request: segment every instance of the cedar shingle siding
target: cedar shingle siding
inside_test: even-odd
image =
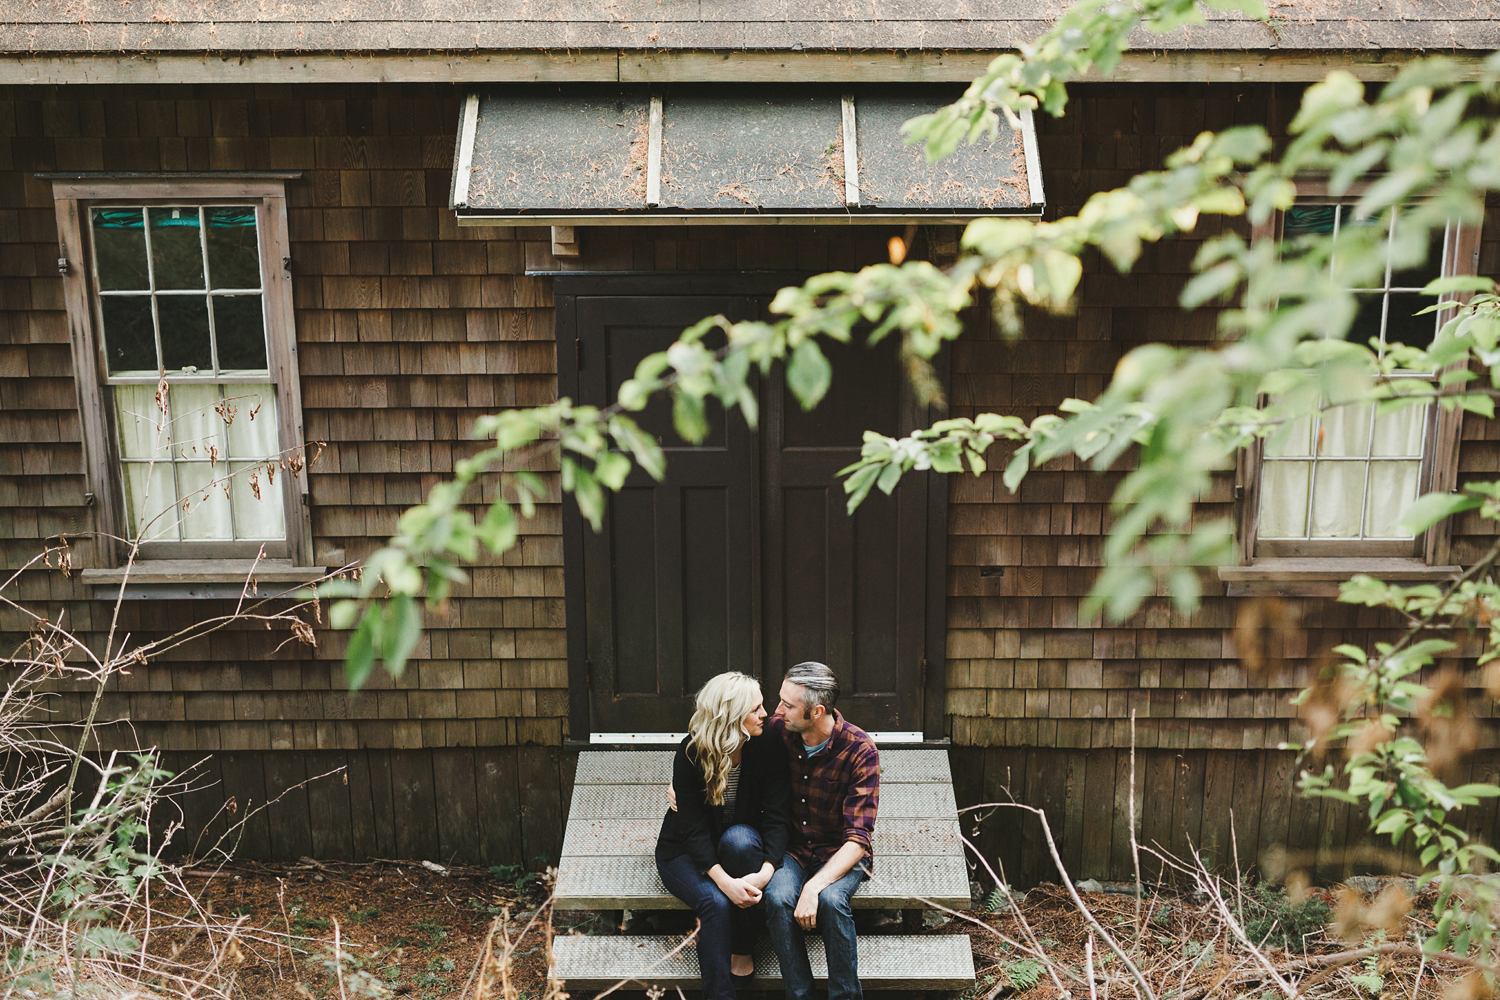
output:
[[[328,447],[310,473],[315,558],[325,566],[363,559],[390,535],[400,514],[473,449],[467,431],[476,414],[555,399],[556,367],[550,282],[523,272],[556,267],[546,229],[458,229],[446,205],[459,91],[428,85],[0,88],[0,539],[7,568],[19,567],[47,536],[89,528],[50,188],[33,170],[302,169],[287,191],[306,435]],[[1325,871],[1336,871],[1361,818],[1338,803],[1305,802],[1291,793],[1292,755],[1273,748],[1299,735],[1288,699],[1319,652],[1339,642],[1369,643],[1390,623],[1371,611],[1302,599],[1304,627],[1280,649],[1290,668],[1270,678],[1250,679],[1234,657],[1235,600],[1211,593],[1191,617],[1154,598],[1123,627],[1080,618],[1079,604],[1100,561],[1116,474],[1099,475],[1064,460],[1037,472],[1011,497],[994,473],[950,481],[947,703],[960,805],[1014,795],[1047,809],[1076,875],[1127,874],[1130,714],[1136,713],[1136,803],[1144,841],[1225,853],[1233,830],[1247,861],[1270,845],[1315,849]],[[347,783],[328,779],[289,794],[272,824],[257,818],[241,851],[248,856],[367,855],[521,861],[556,853],[569,778],[561,508],[554,493],[504,560],[481,563],[429,627],[404,679],[377,674],[361,695],[342,690],[343,635],[320,629],[316,652],[254,627],[224,633],[136,670],[105,698],[100,717],[131,721],[104,731],[102,746],[160,745],[175,768],[207,757],[205,778],[223,787],[194,801],[189,822],[207,823],[226,794],[258,803],[309,777],[347,765]],[[1132,275],[1090,257],[1074,316],[1029,316],[1025,341],[1007,345],[979,309],[953,355],[953,413],[995,410],[1031,418],[1069,397],[1098,395],[1124,350],[1149,339],[1204,344],[1215,332],[1211,309],[1184,315],[1174,303],[1200,242],[1221,231],[1211,217],[1190,237],[1150,247]],[[1038,121],[1049,214],[1073,212],[1094,191],[1122,184],[1204,130],[1258,122],[1283,135],[1300,91],[1274,86],[1098,85],[1076,86],[1067,118]],[[584,231],[584,267],[602,270],[845,269],[884,259],[886,232],[869,228],[663,228]],[[25,572],[18,592],[50,619],[101,636],[109,606],[56,572]],[[1006,814],[988,822],[983,846],[1020,882],[1048,875],[1036,833]],[[137,637],[159,636],[230,608],[217,601],[127,602],[119,625]],[[1500,472],[1500,439],[1493,420],[1465,425],[1461,475],[1482,478]],[[1454,561],[1473,562],[1493,528],[1466,514],[1454,532]],[[1492,211],[1479,271],[1500,274],[1500,211]],[[1234,515],[1233,478],[1222,479],[1202,510],[1205,517]],[[62,692],[57,720],[81,718],[85,694]],[[1474,778],[1494,777],[1497,757],[1486,749],[1473,761]],[[504,473],[484,481],[485,500],[503,490]],[[1493,828],[1493,804],[1471,824]]]
[[[459,230],[447,205],[458,94],[432,86],[295,88],[186,87],[9,88],[0,93],[0,358],[0,529],[8,569],[36,553],[42,537],[90,527],[50,189],[31,171],[301,169],[304,177],[288,186],[290,237],[306,434],[328,446],[309,473],[316,561],[331,567],[363,559],[395,531],[397,517],[475,448],[467,433],[476,414],[555,399],[555,355],[549,283],[521,273],[550,249],[547,231]],[[316,651],[249,624],[174,651],[123,679],[101,704],[100,719],[130,721],[101,730],[102,748],[159,745],[177,769],[214,751],[199,782],[223,780],[223,794],[258,803],[305,778],[348,764],[348,784],[326,779],[288,796],[289,811],[247,830],[247,854],[374,853],[512,861],[555,853],[560,839],[561,752],[567,712],[560,510],[554,494],[525,528],[522,543],[500,560],[482,561],[429,628],[401,681],[377,671],[365,692],[351,697],[343,687],[341,658],[346,634],[319,631]],[[111,605],[57,572],[23,573],[19,592],[47,617],[101,638]],[[227,601],[125,601],[118,627],[140,641],[233,610]],[[58,704],[57,722],[83,718],[86,695],[66,691]],[[505,488],[503,472],[483,481],[486,500]],[[414,823],[393,825],[394,806]]]

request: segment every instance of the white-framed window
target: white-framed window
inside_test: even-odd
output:
[[[140,542],[142,556],[150,559],[267,556],[306,564],[309,551],[303,468],[307,459],[301,427],[283,187],[286,175],[168,177],[47,175],[53,179],[75,359],[78,381],[88,467],[100,531],[122,541],[100,547],[108,563],[127,544]]]
[[[1434,406],[1413,406],[1381,415],[1372,403],[1333,407],[1296,422],[1289,430],[1251,450],[1241,469],[1241,481],[1249,483],[1241,524],[1242,559],[1317,557],[1425,558],[1427,562],[1446,561],[1446,536],[1412,536],[1399,528],[1400,518],[1422,493],[1451,487],[1455,477],[1459,417]],[[1427,259],[1421,266],[1398,270],[1388,259],[1377,280],[1345,287],[1355,294],[1359,310],[1346,338],[1360,344],[1429,346],[1447,315],[1441,312],[1417,314],[1434,302],[1420,290],[1436,277],[1475,273],[1478,229],[1452,223],[1434,235]],[[1255,239],[1287,240],[1313,233],[1336,234],[1347,225],[1387,226],[1386,247],[1400,222],[1400,209],[1379,220],[1357,220],[1353,204],[1312,194],[1257,231]],[[1410,372],[1392,377],[1436,383],[1438,373]]]

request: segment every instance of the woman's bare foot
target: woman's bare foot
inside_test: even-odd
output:
[[[753,956],[749,955],[745,955],[731,954],[731,974],[739,976],[750,975],[755,972]]]

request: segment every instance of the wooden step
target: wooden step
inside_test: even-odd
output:
[[[666,891],[657,872],[654,857],[640,856],[564,857],[558,869],[553,906],[559,910],[634,909],[684,909],[686,905]],[[967,865],[962,856],[876,856],[874,876],[864,882],[850,899],[855,908],[904,908],[922,898],[951,908],[968,908],[971,904]]]
[[[662,822],[660,818],[646,819],[573,819],[568,823],[562,850],[562,856],[591,856],[653,855]],[[876,857],[911,855],[946,856],[963,852],[958,821],[954,819],[905,819],[887,818],[882,815],[877,821],[873,839],[873,849]]]
[[[654,819],[659,823],[667,810],[664,785],[634,784],[580,785],[574,787],[569,820],[606,819]],[[877,825],[887,819],[956,818],[957,808],[951,783],[881,783]]]
[[[695,946],[690,944],[671,955],[683,940],[678,936],[593,936],[571,935],[554,938],[552,975],[564,980],[576,998],[578,990],[605,989],[625,980],[664,987],[697,988],[701,980]],[[858,940],[859,978],[866,990],[965,990],[973,985],[975,977],[970,939],[966,934],[926,935],[861,935]],[[779,964],[768,939],[762,937],[755,950],[757,974],[749,990],[783,990]],[[826,982],[827,969],[822,938],[810,933],[806,939],[810,964],[816,980]]]
[[[579,754],[575,785],[664,784],[670,782],[673,751],[655,750],[619,750],[615,751],[584,751]],[[882,785],[896,782],[951,783],[951,774],[946,751],[930,749],[882,749],[880,753]]]
[[[684,905],[665,890],[656,871],[653,852],[666,804],[665,786],[669,780],[673,750],[620,750],[581,752],[556,882],[555,907],[562,910],[621,909],[681,909]],[[924,899],[960,909],[970,905],[969,885],[947,755],[942,749],[883,749],[881,794],[874,834],[875,877],[862,885],[851,900],[859,908],[906,908]]]

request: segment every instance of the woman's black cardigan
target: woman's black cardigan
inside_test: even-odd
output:
[[[764,860],[779,869],[787,845],[790,828],[790,767],[784,742],[777,733],[768,732],[749,738],[743,746],[734,814],[730,823],[720,823],[718,807],[709,807],[703,772],[686,751],[689,737],[685,737],[674,755],[672,782],[678,810],[666,812],[658,838],[655,856],[664,861],[685,854],[691,857],[696,869],[705,873],[718,863],[717,844],[728,825],[749,824],[761,833]]]

